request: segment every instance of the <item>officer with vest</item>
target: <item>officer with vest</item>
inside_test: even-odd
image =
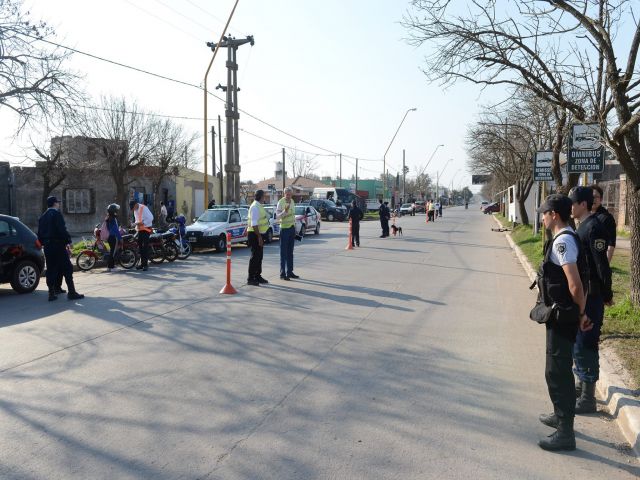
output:
[[[276,209],[276,219],[279,219],[281,223],[280,238],[280,278],[287,281],[299,278],[293,271],[293,259],[294,243],[296,235],[295,228],[295,203],[292,199],[292,188],[287,186],[284,190],[284,197],[278,201]]]
[[[134,222],[137,233],[137,241],[140,253],[141,262],[135,269],[147,271],[148,269],[149,238],[152,232],[152,224],[154,217],[153,215],[146,205],[138,203],[138,200],[131,200],[129,203],[130,208],[134,216]]]
[[[51,196],[47,198],[48,209],[39,217],[37,238],[43,244],[46,262],[46,281],[49,293],[48,300],[53,301],[57,299],[57,293],[65,293],[61,288],[61,276],[65,279],[68,289],[67,298],[71,300],[81,299],[85,296],[78,293],[75,288],[73,278],[73,267],[70,260],[69,246],[72,242],[63,217],[59,209],[60,202],[55,196]]]
[[[595,384],[599,378],[599,353],[598,346],[604,315],[604,306],[613,304],[612,281],[611,271],[607,255],[608,245],[608,236],[604,227],[592,212],[593,202],[593,188],[584,186],[580,186],[572,189],[569,195],[573,203],[572,208],[572,216],[580,223],[577,232],[585,252],[589,269],[589,277],[585,284],[586,302],[586,313],[593,323],[593,329],[587,332],[579,332],[574,349],[574,359],[575,367],[574,371],[577,376],[576,390],[579,397],[576,404],[576,414],[596,413]]]
[[[543,214],[544,227],[551,231],[553,238],[546,243],[544,249],[544,258],[538,274],[538,282],[539,294],[545,306],[550,308],[550,314],[546,321],[546,355],[545,376],[549,394],[554,408],[553,413],[540,415],[539,419],[543,424],[557,429],[553,434],[538,442],[541,448],[551,451],[575,449],[575,434],[573,429],[575,412],[575,388],[572,370],[572,352],[578,330],[584,331],[592,327],[589,319],[585,313],[585,297],[583,289],[583,281],[580,272],[586,272],[586,263],[579,239],[571,227],[567,225],[571,214],[571,200],[565,195],[555,194],[549,196],[537,211]]]
[[[269,282],[261,276],[264,244],[263,236],[268,231],[269,225],[268,215],[261,202],[264,196],[264,191],[260,189],[255,192],[255,198],[249,209],[248,244],[251,249],[251,254],[249,262],[247,284],[257,286],[261,284],[266,284]]]

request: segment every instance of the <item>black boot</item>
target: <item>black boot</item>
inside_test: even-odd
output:
[[[67,285],[69,289],[69,293],[67,295],[68,300],[74,300],[83,299],[84,295],[77,292],[75,288],[74,282],[72,281],[67,280]]]
[[[584,382],[581,394],[576,403],[575,412],[577,414],[583,414],[596,413],[597,409],[597,405],[595,397],[595,387],[596,383]]]
[[[545,425],[546,425],[553,428],[558,428],[558,418],[555,413],[552,413],[548,414],[541,414],[539,417],[539,421]]]
[[[575,434],[573,429],[574,419],[572,418],[558,418],[558,428],[554,433],[545,439],[539,441],[538,444],[542,449],[549,451],[575,450],[576,446],[575,439]]]
[[[50,289],[48,292],[48,301],[54,301],[58,299],[57,295],[56,295],[54,290]]]
[[[57,286],[55,289],[55,294],[57,295],[67,293],[67,291],[63,289],[62,288],[61,286]]]
[[[576,398],[580,397],[582,393],[583,385],[584,381],[583,383],[579,378],[576,378],[575,385],[576,394]]]

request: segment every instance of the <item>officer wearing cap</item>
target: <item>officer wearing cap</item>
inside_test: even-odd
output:
[[[57,294],[62,293],[60,277],[64,277],[68,289],[67,298],[71,300],[81,299],[85,297],[76,291],[73,279],[73,267],[71,263],[69,247],[72,242],[63,217],[59,210],[60,202],[55,196],[51,196],[46,199],[48,208],[40,217],[38,223],[38,239],[43,244],[46,262],[46,281],[49,293],[48,300],[53,301],[57,299]]]
[[[607,257],[610,264],[614,253],[616,245],[617,233],[617,227],[616,222],[612,214],[602,205],[603,197],[603,189],[598,185],[595,184],[591,186],[593,193],[593,206],[592,211],[605,228],[608,236],[608,242]]]
[[[552,232],[553,238],[544,244],[544,258],[539,270],[538,279],[539,295],[547,307],[557,308],[546,323],[546,355],[545,376],[549,394],[554,408],[554,413],[540,415],[539,420],[546,425],[557,429],[546,439],[539,441],[539,447],[551,451],[575,449],[575,435],[573,427],[575,412],[575,387],[572,372],[572,353],[577,332],[591,328],[589,318],[584,314],[585,298],[580,272],[586,270],[585,259],[578,236],[568,224],[571,213],[571,200],[565,195],[555,194],[549,196],[537,211],[543,214],[544,227]]]
[[[611,271],[607,257],[608,237],[604,227],[592,212],[593,202],[593,188],[584,186],[572,188],[569,195],[572,202],[572,215],[579,224],[577,231],[587,258],[587,262],[589,269],[589,275],[585,288],[587,296],[585,312],[593,323],[593,329],[587,332],[579,332],[574,347],[574,353],[575,373],[578,377],[576,387],[579,397],[576,404],[576,414],[596,413],[595,384],[599,378],[599,356],[598,345],[604,314],[604,305],[611,305],[613,297]]]

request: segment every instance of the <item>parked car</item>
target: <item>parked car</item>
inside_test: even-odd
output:
[[[325,219],[329,221],[344,221],[347,216],[347,209],[343,206],[339,206],[331,200],[319,199],[310,199],[309,204],[317,210],[321,214],[321,218]]]
[[[500,204],[496,202],[492,203],[491,203],[484,207],[484,211],[483,209],[484,214],[494,213],[500,211]]]
[[[407,203],[401,205],[399,210],[400,216],[406,215],[410,215],[412,211],[412,205],[413,204]]]
[[[300,204],[295,206],[295,228],[296,234],[301,235],[308,233],[315,233],[317,236],[320,232],[321,219],[319,213],[313,206],[305,204]]]
[[[366,210],[367,212],[378,211],[380,207],[380,204],[378,200],[374,200],[368,199],[370,200],[366,200]]]
[[[29,293],[36,289],[39,283],[45,264],[44,254],[42,250],[42,246],[34,232],[16,218],[5,215],[0,215],[0,283],[10,283],[12,288],[19,293]]]
[[[269,222],[270,226],[267,232],[264,237],[265,243],[271,243],[274,237],[279,237],[281,227],[280,223],[276,219],[276,205],[265,205],[264,207],[267,212],[269,216]]]
[[[424,213],[426,212],[425,201],[421,201],[419,200],[415,202],[416,206],[416,213]]]
[[[192,224],[186,227],[186,237],[188,242],[195,248],[214,248],[218,251],[222,251],[226,249],[227,241],[227,232],[231,233],[231,244],[246,243],[248,239],[248,209],[244,207],[229,207],[221,206],[208,209]]]

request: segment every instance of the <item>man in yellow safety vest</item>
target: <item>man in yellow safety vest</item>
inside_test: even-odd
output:
[[[259,189],[255,194],[255,198],[249,209],[248,240],[248,245],[251,249],[251,254],[249,262],[247,284],[255,286],[269,282],[261,276],[262,269],[263,249],[264,243],[263,236],[267,231],[269,227],[269,222],[267,213],[262,204],[262,200],[264,195],[264,191]]]
[[[292,188],[287,186],[284,190],[284,197],[278,201],[276,212],[276,218],[280,220],[281,224],[280,237],[280,278],[287,281],[300,277],[293,272],[293,258],[294,242],[296,234],[295,229],[295,203],[292,199]]]

